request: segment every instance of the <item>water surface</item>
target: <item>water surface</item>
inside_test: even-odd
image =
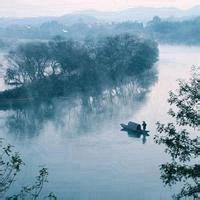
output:
[[[157,121],[166,122],[171,119],[166,114],[169,108],[167,101],[169,90],[177,88],[177,79],[182,78],[188,78],[190,74],[190,66],[200,64],[200,48],[196,47],[174,46],[160,46],[160,58],[157,64],[159,74],[158,81],[150,87],[149,92],[145,91],[145,95],[134,97],[131,95],[119,98],[105,99],[99,101],[101,105],[96,104],[98,110],[94,105],[92,110],[80,106],[78,99],[73,101],[57,102],[56,108],[51,105],[37,109],[32,109],[25,111],[0,111],[0,120],[1,136],[11,143],[15,144],[15,148],[20,152],[26,164],[13,186],[12,192],[18,191],[19,187],[33,181],[33,177],[37,174],[38,166],[43,165],[47,166],[49,170],[49,182],[43,192],[48,192],[52,191],[56,193],[59,199],[90,200],[94,200],[111,199],[120,200],[124,199],[151,200],[159,199],[166,200],[170,199],[171,195],[176,192],[177,187],[172,188],[164,187],[160,179],[159,165],[166,162],[169,158],[163,151],[163,147],[155,144],[152,138],[156,132],[156,128],[155,124]],[[147,122],[150,133],[150,137],[146,138],[137,138],[128,136],[125,132],[121,132],[119,124],[128,122],[130,120],[140,122],[144,120]],[[21,123],[16,125],[16,120]]]

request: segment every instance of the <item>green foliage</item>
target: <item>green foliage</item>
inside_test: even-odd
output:
[[[199,148],[199,139],[198,137],[193,139],[193,138],[190,137],[190,133],[185,130],[178,131],[173,123],[170,123],[165,126],[164,124],[157,123],[157,129],[160,134],[165,133],[162,137],[156,137],[156,142],[159,144],[165,144],[167,148],[166,149],[166,153],[170,154],[173,160],[179,159],[179,161],[183,162],[188,161],[192,158],[191,157],[195,158],[198,157],[200,149]]]
[[[0,39],[0,50],[3,49],[3,50],[9,48],[10,44],[11,46],[11,42],[10,42],[6,39]]]
[[[6,83],[12,85],[21,85],[31,83],[38,80],[39,79],[44,79],[44,78],[49,76],[49,74],[53,74],[55,72],[56,64],[51,58],[51,56],[49,52],[49,48],[47,44],[42,42],[39,42],[35,43],[28,43],[20,45],[13,51],[10,51],[8,56],[7,58],[9,66],[5,78]]]
[[[41,199],[41,193],[44,186],[44,184],[48,182],[48,173],[47,168],[43,168],[39,170],[39,174],[36,178],[36,179],[35,183],[31,186],[29,186],[23,187],[19,193],[8,197],[6,197],[6,193],[12,188],[12,185],[16,178],[18,173],[21,171],[22,167],[24,164],[18,152],[13,152],[13,146],[9,144],[8,145],[4,145],[3,139],[0,139],[0,151],[1,149],[0,156],[0,197],[3,198],[3,197],[8,200],[21,200],[28,199],[32,200]],[[44,196],[42,199],[56,200],[58,198],[52,193],[51,192],[48,196]]]
[[[56,37],[52,40],[48,42],[26,43],[19,46],[13,51],[10,52],[8,56],[9,66],[5,77],[6,83],[17,86],[16,92],[13,90],[15,96],[20,93],[25,95],[20,98],[35,98],[59,96],[63,96],[78,92],[93,94],[127,81],[137,81],[141,80],[145,73],[149,71],[153,68],[153,64],[157,61],[158,53],[157,44],[150,40],[135,37],[131,35],[126,34],[112,37],[106,37],[99,40],[88,40],[83,43],[67,40],[61,37]],[[13,91],[10,92],[5,92],[2,96],[7,96]]]
[[[22,160],[17,152],[13,152],[12,147],[13,149],[13,146],[9,144],[4,146],[3,141],[3,139],[0,139],[0,150],[1,148],[0,157],[0,196],[2,196],[7,192],[15,178],[17,174],[21,169],[21,166],[24,164]]]
[[[30,40],[37,39],[48,40],[58,35],[64,37],[68,39],[73,39],[79,41],[89,37],[98,38],[108,36],[108,35],[113,36],[126,33],[137,35],[141,35],[141,33],[144,33],[144,27],[142,23],[135,22],[131,22],[111,23],[113,24],[107,23],[85,23],[80,21],[72,24],[64,23],[60,23],[56,21],[48,21],[39,25],[34,25],[30,26],[24,25],[10,25],[0,28],[0,38],[27,39],[32,39]]]
[[[162,164],[160,167],[161,173],[161,177],[164,183],[168,185],[172,185],[178,182],[184,183],[184,186],[179,194],[174,196],[175,199],[181,199],[185,197],[193,197],[193,199],[200,199],[200,165],[198,161],[200,154],[200,138],[198,134],[192,134],[194,131],[194,129],[199,127],[200,123],[199,103],[200,97],[199,93],[200,89],[200,81],[199,77],[200,73],[200,68],[193,68],[193,75],[189,82],[179,81],[179,88],[176,93],[174,92],[170,92],[169,104],[175,105],[176,109],[170,109],[169,114],[176,120],[176,124],[172,123],[165,125],[158,122],[157,125],[157,129],[159,134],[155,136],[155,142],[159,144],[164,144],[166,147],[165,152],[169,154],[172,159],[171,163]]]
[[[13,39],[22,39],[31,40],[35,39],[44,40],[49,40],[54,37],[58,35],[64,37],[68,39],[72,39],[78,41],[83,41],[87,38],[103,38],[107,36],[111,36],[111,37],[122,34],[129,34],[154,38],[160,42],[169,43],[181,44],[194,45],[200,45],[200,17],[193,18],[185,20],[163,19],[159,17],[155,16],[152,21],[149,21],[146,25],[142,23],[129,21],[111,23],[101,22],[102,23],[90,22],[86,23],[83,21],[81,21],[71,24],[55,21],[47,21],[40,25],[34,25],[30,26],[24,25],[11,25],[0,28],[0,38]],[[6,42],[0,40],[0,49],[8,46]]]
[[[39,174],[36,178],[36,179],[35,183],[31,186],[27,186],[22,188],[19,194],[16,194],[12,196],[6,198],[6,200],[21,200],[28,199],[32,200],[41,199],[41,193],[44,186],[44,184],[48,182],[48,173],[47,168],[43,168],[39,170]],[[58,198],[52,193],[51,193],[47,196],[46,196],[43,198],[42,199],[56,200]]]
[[[175,21],[163,20],[158,17],[156,17],[151,21],[149,22],[146,28],[147,31],[156,39],[160,42],[169,43],[181,44],[194,45],[199,45],[200,43],[200,17],[193,19],[181,21]]]
[[[149,40],[139,38],[126,34],[125,35],[121,35],[113,37],[107,37],[99,42],[97,43],[96,58],[99,68],[103,71],[108,73],[108,77],[114,80],[118,79],[123,80],[127,76],[131,77],[135,76],[135,79],[140,74],[149,69],[152,68],[153,64],[157,61],[158,53],[157,44]]]
[[[179,89],[177,94],[170,92],[170,95],[169,102],[172,106],[173,103],[179,111],[174,112],[171,108],[169,112],[169,113],[172,117],[176,118],[177,123],[182,126],[186,126],[187,125],[196,128],[199,126],[200,122],[200,117],[198,108],[199,104],[200,94],[200,78],[199,71],[200,69],[196,69],[196,73],[194,68],[193,78],[188,83],[184,81],[180,81],[179,84]]]

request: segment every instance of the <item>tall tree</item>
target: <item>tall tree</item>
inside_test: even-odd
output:
[[[200,156],[200,139],[198,129],[199,131],[200,119],[199,105],[200,99],[200,68],[198,67],[193,69],[193,73],[192,77],[189,82],[181,81],[179,83],[179,89],[175,92],[170,92],[170,96],[169,101],[170,105],[175,105],[175,109],[170,109],[169,114],[175,119],[175,123],[169,123],[166,125],[159,123],[157,124],[158,134],[155,138],[156,143],[160,144],[164,144],[166,148],[165,150],[171,157],[173,161],[161,165],[161,177],[164,183],[168,185],[172,185],[178,182],[182,182],[184,186],[179,194],[173,196],[176,199],[181,199],[185,197],[193,197],[193,199],[200,199],[200,164],[199,160]]]

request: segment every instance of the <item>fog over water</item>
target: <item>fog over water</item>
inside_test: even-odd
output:
[[[171,195],[176,192],[175,188],[171,189],[163,186],[160,177],[159,165],[166,162],[169,159],[163,151],[163,147],[155,144],[152,138],[156,132],[156,128],[155,124],[157,121],[168,122],[169,118],[167,114],[169,107],[167,100],[169,91],[177,88],[177,79],[182,78],[187,79],[190,75],[191,66],[195,65],[199,65],[200,61],[199,53],[200,47],[172,46],[160,46],[160,57],[157,64],[158,70],[158,80],[147,90],[135,90],[134,86],[128,85],[121,88],[120,92],[114,91],[96,99],[83,100],[81,104],[79,98],[68,100],[60,100],[53,103],[47,103],[38,108],[32,107],[26,110],[4,111],[0,111],[0,126],[1,136],[11,143],[15,143],[15,148],[20,152],[23,159],[26,164],[23,170],[19,175],[19,179],[14,184],[12,192],[18,191],[20,187],[27,183],[31,182],[38,169],[38,166],[43,165],[47,166],[49,170],[49,182],[43,191],[54,191],[59,199],[82,199],[80,200],[123,199],[130,200],[134,199],[141,200],[170,199]],[[150,132],[150,136],[145,138],[139,138],[131,137],[125,132],[120,131],[120,123],[126,123],[130,120],[140,122],[144,120],[147,122]],[[0,81],[0,89],[3,90],[4,85]]]

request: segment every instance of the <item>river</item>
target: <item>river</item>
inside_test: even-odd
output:
[[[79,108],[73,110],[67,107],[60,106],[56,111],[56,116],[51,120],[44,120],[37,115],[37,119],[31,118],[30,124],[34,124],[38,125],[38,121],[42,121],[42,125],[38,129],[34,130],[35,126],[27,126],[26,133],[19,133],[19,127],[12,127],[12,130],[8,128],[12,123],[13,118],[8,122],[8,117],[12,115],[12,111],[0,111],[0,119],[1,137],[15,145],[15,149],[19,151],[26,165],[24,166],[12,188],[11,193],[18,192],[21,186],[31,183],[36,175],[40,165],[48,167],[49,175],[49,182],[44,188],[44,192],[55,192],[59,199],[88,200],[95,200],[110,199],[120,200],[124,199],[129,200],[155,200],[160,199],[165,200],[169,200],[174,193],[179,189],[178,186],[170,188],[163,185],[160,176],[159,165],[169,160],[169,158],[164,152],[163,147],[155,144],[153,138],[156,133],[156,127],[155,122],[160,121],[166,123],[171,119],[167,114],[169,107],[167,100],[169,91],[177,88],[177,79],[182,78],[189,79],[191,66],[200,64],[199,47],[174,46],[159,46],[160,53],[160,57],[157,64],[158,70],[158,80],[150,89],[144,100],[137,99],[130,102],[134,105],[130,108],[124,105],[112,108],[117,110],[117,115],[109,115],[103,113],[96,118],[95,113],[91,116],[86,115],[81,116],[81,123],[76,123]],[[130,120],[140,122],[144,120],[147,122],[150,132],[150,136],[146,138],[137,138],[128,136],[125,132],[120,131],[120,123],[126,123]],[[92,128],[88,129],[88,122]]]

